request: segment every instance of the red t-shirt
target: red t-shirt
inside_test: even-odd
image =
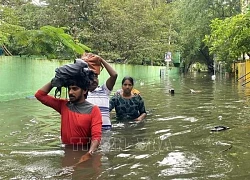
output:
[[[66,144],[70,144],[74,145],[79,144],[85,145],[91,142],[91,140],[97,140],[100,142],[101,138],[102,128],[102,118],[100,110],[97,106],[90,103],[86,101],[80,104],[74,104],[65,99],[59,99],[55,98],[40,90],[38,90],[35,95],[36,98],[45,105],[50,107],[54,109],[61,114],[61,135],[62,143]]]

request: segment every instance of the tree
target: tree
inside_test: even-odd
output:
[[[197,62],[206,63],[210,71],[213,71],[213,55],[209,54],[209,49],[203,41],[205,35],[210,34],[210,21],[216,18],[224,19],[233,15],[240,14],[240,2],[236,0],[229,1],[213,0],[208,1],[206,0],[200,0],[197,4],[197,0],[181,0],[174,2],[177,9],[179,15],[176,20],[180,22],[179,33],[182,56],[185,60],[186,64],[186,71],[192,63]]]
[[[247,12],[249,13],[237,15],[223,20],[217,19],[213,20],[211,24],[211,34],[206,36],[205,40],[203,41],[209,46],[211,53],[212,54],[216,54],[217,60],[219,61],[223,61],[232,62],[233,60],[237,60],[240,55],[245,53],[249,55],[250,55],[250,43],[249,45],[250,39],[250,12]]]
[[[23,31],[24,29],[23,27],[19,26],[19,23],[18,18],[13,11],[12,8],[11,8],[1,5],[0,8],[0,18],[1,16],[0,25],[0,46],[4,46],[10,44],[9,39],[11,36],[13,34],[17,32]]]
[[[90,43],[90,46],[99,51],[101,54],[114,60],[118,59],[124,62],[137,64],[141,64],[143,58],[153,60],[155,64],[160,64],[163,62],[165,53],[168,49],[168,42],[169,34],[172,33],[173,45],[172,47],[174,50],[174,41],[176,37],[176,33],[173,33],[175,29],[174,28],[170,29],[170,18],[168,18],[169,14],[168,5],[163,0],[148,0],[136,1],[130,0],[126,1],[122,0],[104,0],[99,3],[95,12],[89,19],[89,23],[92,26],[85,27],[84,32],[80,37]]]

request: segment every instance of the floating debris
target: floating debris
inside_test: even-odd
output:
[[[219,125],[221,126],[216,126],[210,130],[214,132],[220,131],[223,131],[229,129],[230,129],[230,128],[226,126],[223,126]]]

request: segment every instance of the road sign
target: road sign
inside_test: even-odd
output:
[[[165,62],[170,62],[171,60],[171,52],[166,52],[165,55]]]

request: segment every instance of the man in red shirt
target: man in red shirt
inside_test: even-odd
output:
[[[40,89],[36,92],[35,96],[41,103],[54,109],[61,114],[61,139],[63,144],[73,145],[75,147],[81,145],[90,145],[88,152],[82,156],[79,162],[85,161],[91,157],[93,153],[98,147],[101,139],[102,127],[102,118],[100,110],[97,106],[92,104],[85,100],[87,97],[88,92],[89,82],[85,82],[84,78],[80,78],[76,79],[72,79],[68,81],[68,90],[69,100],[65,99],[59,99],[49,95],[48,94],[51,90],[53,88],[51,82],[47,83]]]

